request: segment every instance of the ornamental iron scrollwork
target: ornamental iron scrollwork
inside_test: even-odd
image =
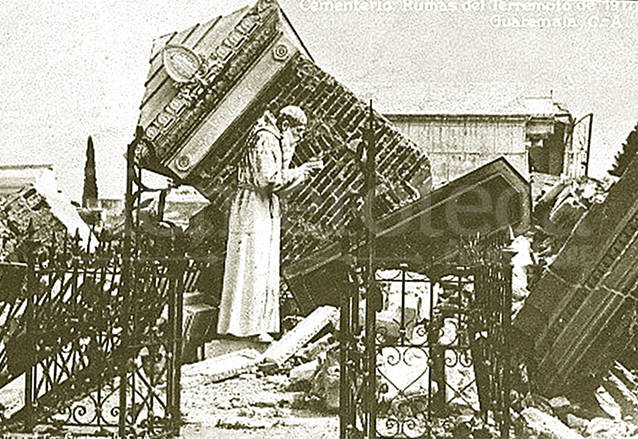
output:
[[[186,267],[193,264],[185,258],[179,235],[156,214],[145,214],[141,206],[141,195],[152,191],[141,183],[141,170],[134,165],[134,150],[142,135],[139,129],[136,139],[129,147],[125,232],[119,235],[102,233],[97,247],[91,251],[81,247],[77,237],[62,241],[51,239],[48,244],[35,243],[27,264],[2,264],[0,282],[5,282],[10,293],[0,298],[1,323],[0,334],[0,386],[25,373],[25,405],[10,415],[0,417],[0,425],[5,431],[30,430],[38,423],[46,423],[68,429],[79,427],[93,435],[155,437],[178,434],[180,417],[179,405],[182,308],[182,298],[187,272]]]
[[[365,436],[365,407],[374,401],[376,433],[377,438],[424,438],[453,437],[462,429],[470,430],[491,420],[494,429],[500,429],[503,438],[509,433],[508,403],[508,379],[506,335],[510,317],[507,305],[511,303],[511,286],[508,282],[510,269],[507,261],[471,267],[446,267],[435,270],[436,276],[410,272],[406,268],[377,270],[376,281],[383,295],[383,307],[376,314],[376,363],[373,371],[367,369],[364,361],[351,361],[348,379],[352,393],[344,412],[351,418],[342,420],[342,438]],[[376,388],[373,393],[364,386],[357,385],[368,372],[376,374]],[[365,349],[362,343],[350,345],[349,358],[361,358]],[[354,302],[350,304],[363,316],[362,305]],[[484,376],[492,376],[487,382]]]

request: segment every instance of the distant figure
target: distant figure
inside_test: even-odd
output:
[[[280,111],[276,120],[268,110],[254,125],[249,135],[245,155],[238,166],[238,191],[231,206],[223,288],[219,313],[218,333],[242,337],[254,337],[263,342],[273,341],[271,334],[279,332],[280,215],[279,192],[294,187],[307,179],[311,172],[323,166],[321,161],[310,161],[296,168],[288,169],[296,147],[302,137],[307,123],[306,115],[300,107],[288,106]]]

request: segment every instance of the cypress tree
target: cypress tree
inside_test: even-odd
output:
[[[90,135],[88,138],[86,153],[86,160],[84,172],[84,183],[82,203],[82,207],[94,207],[98,198],[98,193],[96,176],[95,155],[94,147],[92,138]]]
[[[610,175],[620,177],[624,172],[632,160],[638,152],[638,125],[637,123],[632,132],[631,131],[626,140],[622,145],[622,151],[618,152],[615,157],[615,162],[612,167],[608,172]]]

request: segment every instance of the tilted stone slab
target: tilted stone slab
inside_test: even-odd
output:
[[[274,363],[281,365],[303,347],[317,334],[330,323],[336,324],[339,317],[339,312],[337,308],[329,306],[323,306],[316,309],[296,326],[292,330],[288,332],[278,341],[273,343],[264,353],[263,357],[265,361]]]
[[[577,385],[586,376],[607,371],[632,339],[630,330],[638,294],[638,201],[638,161],[634,160],[618,182],[614,185],[603,203],[593,205],[576,226],[550,266],[544,272],[540,280],[533,286],[525,304],[514,321],[514,325],[527,340],[538,386],[547,394],[555,394],[566,386]]]

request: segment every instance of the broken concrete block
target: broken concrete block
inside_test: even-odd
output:
[[[339,349],[335,347],[326,353],[326,358],[320,365],[312,380],[312,387],[310,393],[318,397],[322,402],[327,410],[332,411],[338,411],[340,407],[340,378]]]
[[[594,436],[601,439],[604,438],[620,438],[625,437],[628,431],[627,424],[621,421],[615,421],[611,419],[603,418],[594,418],[589,423],[585,433],[586,436]]]
[[[582,436],[557,419],[533,407],[530,407],[523,410],[521,414],[525,421],[526,426],[531,432],[534,438],[535,437],[546,439],[582,439]]]
[[[261,353],[253,349],[248,348],[210,359],[195,364],[190,369],[191,374],[196,373],[208,376],[211,382],[221,381],[228,378],[234,377],[246,372],[253,370],[259,364],[262,359]]]
[[[293,329],[287,333],[278,341],[274,343],[269,347],[264,354],[264,361],[280,365],[290,358],[328,324],[337,320],[339,315],[338,309],[331,306],[324,306],[318,308],[314,311]]]
[[[559,410],[569,406],[570,405],[570,401],[564,396],[558,396],[549,400],[549,403],[553,410]]]
[[[313,361],[306,363],[300,365],[294,368],[290,371],[290,380],[292,384],[307,381],[311,381],[319,365],[318,359]]]
[[[566,421],[568,426],[571,428],[575,429],[582,430],[586,429],[589,424],[589,420],[585,419],[582,418],[570,413],[568,413],[566,417]]]

